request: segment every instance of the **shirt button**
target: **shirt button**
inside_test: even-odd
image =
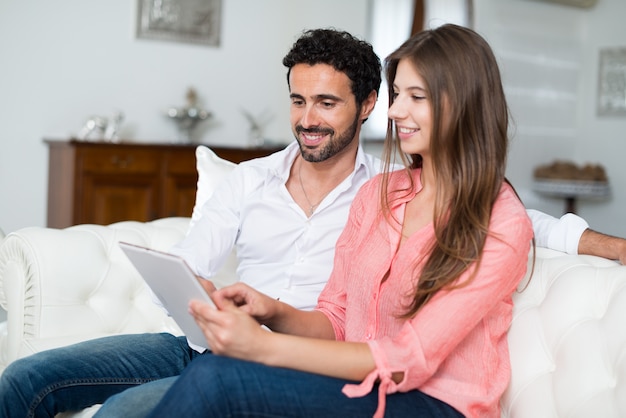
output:
[[[367,340],[370,340],[372,338],[372,334],[370,333],[368,333],[366,337]]]

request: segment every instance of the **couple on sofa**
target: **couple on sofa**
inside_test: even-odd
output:
[[[189,345],[185,338],[164,334],[125,335],[99,339],[36,354],[12,363],[0,378],[0,410],[2,417],[47,416],[104,402],[96,416],[140,416],[178,413],[188,416],[224,416],[222,408],[234,408],[230,415],[271,412],[283,416],[368,415],[408,416],[406,411],[442,416],[499,416],[498,401],[508,382],[507,328],[510,322],[511,294],[525,273],[533,228],[538,245],[626,260],[626,242],[589,230],[584,220],[569,214],[558,220],[536,211],[525,211],[504,177],[508,115],[495,59],[485,41],[471,30],[449,25],[414,36],[386,59],[391,101],[389,115],[395,127],[395,138],[389,128],[383,170],[380,161],[364,153],[359,144],[360,128],[376,104],[382,65],[369,44],[344,32],[323,29],[305,32],[284,58],[291,100],[291,122],[296,141],[274,155],[240,164],[215,191],[183,241],[170,251],[182,256],[200,277],[209,278],[217,272],[233,246],[237,247],[239,284],[213,292],[219,312],[193,302],[190,309],[203,329],[215,356]],[[406,155],[406,169],[390,172],[393,155]],[[278,332],[268,333],[257,324],[261,323]],[[215,290],[207,279],[204,288]]]

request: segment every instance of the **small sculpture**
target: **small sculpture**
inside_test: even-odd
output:
[[[85,123],[77,135],[77,139],[82,140],[87,140],[92,139],[92,134],[95,132],[100,134],[93,139],[100,140],[104,140],[108,142],[119,142],[119,128],[124,119],[124,113],[120,111],[115,111],[110,119],[102,116],[91,116]]]
[[[252,115],[251,113],[244,109],[240,110],[249,122],[249,131],[248,138],[250,147],[262,147],[265,145],[264,130],[265,127],[273,117],[272,113],[267,109],[266,109],[257,116]]]
[[[198,123],[212,117],[211,113],[198,107],[197,93],[194,88],[189,88],[186,95],[187,106],[180,108],[170,108],[167,112],[167,116],[176,122],[180,135],[179,142],[184,143],[193,143],[193,132]]]

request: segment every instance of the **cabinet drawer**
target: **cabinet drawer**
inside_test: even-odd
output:
[[[118,173],[122,172],[133,173],[157,173],[159,170],[159,155],[151,150],[99,149],[87,149],[80,153],[78,165],[84,172],[111,173]]]

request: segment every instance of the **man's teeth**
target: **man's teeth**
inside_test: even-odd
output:
[[[325,135],[318,134],[314,135],[310,134],[304,134],[304,136],[305,138],[313,140],[318,139],[323,137]]]

